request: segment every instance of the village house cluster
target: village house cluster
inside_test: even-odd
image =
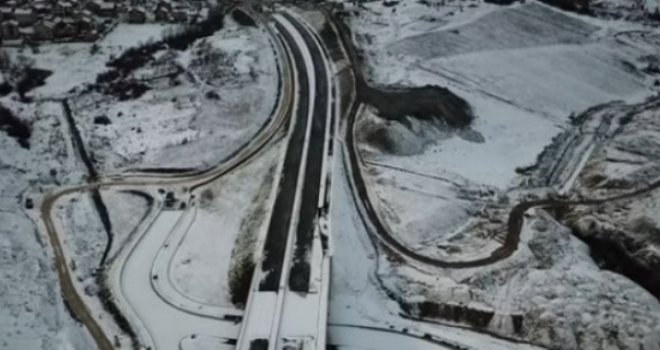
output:
[[[0,0],[0,43],[32,43],[42,41],[95,41],[105,32],[118,22],[140,23],[153,22],[186,23],[194,23],[203,18],[208,10],[208,3],[204,0],[21,0]]]

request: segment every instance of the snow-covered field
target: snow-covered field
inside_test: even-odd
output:
[[[86,83],[92,83],[98,74],[106,70],[106,62],[112,57],[116,57],[128,48],[159,38],[164,30],[172,27],[171,25],[149,24],[142,25],[120,24],[105,37],[95,44],[83,43],[49,44],[40,45],[37,53],[29,49],[11,48],[5,48],[14,61],[23,58],[34,60],[34,66],[54,72],[46,81],[46,85],[38,88],[30,93],[37,97],[48,98],[62,97],[75,88],[79,88]],[[94,44],[98,47],[96,53],[91,49]]]
[[[72,100],[74,116],[83,136],[93,150],[94,158],[104,170],[114,172],[132,168],[206,168],[218,163],[250,139],[270,116],[277,98],[277,68],[272,47],[265,32],[257,28],[240,26],[227,18],[225,27],[212,36],[199,41],[186,51],[180,52],[173,50],[158,53],[157,60],[133,74],[138,77],[160,77],[175,64],[185,70],[176,78],[159,78],[150,83],[151,89],[138,99],[122,101],[95,93],[83,95]],[[95,124],[95,117],[104,116],[110,120],[110,125]],[[200,149],[213,151],[198,152]]]
[[[236,243],[240,235],[257,235],[267,223],[263,215],[264,207],[269,201],[273,178],[282,142],[274,145],[237,170],[199,190],[200,198],[198,213],[184,240],[180,244],[170,264],[170,276],[173,283],[184,295],[201,303],[228,307],[232,307],[229,285],[229,270],[232,265],[232,257],[238,253]],[[240,252],[248,255],[255,252]]]

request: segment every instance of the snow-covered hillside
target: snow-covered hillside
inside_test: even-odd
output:
[[[374,84],[400,87],[434,85],[446,87],[470,104],[476,117],[467,132],[481,137],[469,137],[464,130],[430,128],[424,121],[411,118],[403,122],[380,119],[371,108],[365,108],[356,123],[358,135],[376,127],[398,141],[396,152],[379,148],[366,137],[358,137],[370,198],[384,224],[397,240],[415,253],[445,261],[469,261],[485,257],[503,244],[511,208],[521,200],[558,192],[570,195],[573,188],[582,186],[577,173],[591,168],[589,157],[601,154],[597,146],[602,134],[597,123],[580,128],[574,119],[593,107],[619,100],[634,104],[658,93],[655,65],[658,54],[658,28],[626,20],[626,13],[613,21],[564,12],[536,1],[499,6],[473,1],[458,2],[433,2],[365,3],[354,9],[349,20],[356,46],[363,55],[365,76]],[[566,226],[541,210],[532,210],[524,221],[520,245],[512,256],[492,265],[467,269],[436,269],[379,255],[378,279],[407,308],[427,301],[460,308],[467,314],[494,316],[483,329],[556,349],[659,348],[657,323],[660,318],[660,305],[648,291],[626,277],[598,268],[587,248]],[[563,165],[537,164],[537,157],[547,146],[564,141]],[[524,175],[529,165],[538,171],[558,171],[544,176],[558,179],[546,187]],[[651,139],[637,135],[633,146],[639,152]],[[610,109],[583,114],[601,117],[619,109]],[[576,134],[572,143],[557,137],[561,132]],[[623,172],[633,164],[616,165],[609,172]],[[620,141],[613,143],[608,154],[621,151]],[[654,206],[643,201],[637,207]],[[625,291],[630,297],[619,297]]]

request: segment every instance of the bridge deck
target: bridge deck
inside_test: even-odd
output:
[[[285,349],[312,350],[325,348],[325,339],[330,271],[330,258],[322,240],[321,221],[327,229],[324,194],[327,178],[328,148],[333,136],[327,129],[334,121],[328,62],[320,45],[308,27],[289,14],[275,15],[274,29],[279,33],[290,53],[296,77],[296,104],[290,127],[287,149],[283,160],[280,181],[264,244],[263,259],[256,269],[237,347],[238,350],[274,350]]]

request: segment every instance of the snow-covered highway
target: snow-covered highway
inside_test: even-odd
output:
[[[330,70],[330,64],[320,45],[299,18],[284,13],[274,17],[276,30],[281,34],[292,55],[298,81],[296,100],[297,109],[289,131],[289,144],[282,165],[278,195],[275,202],[264,246],[263,259],[255,271],[245,317],[245,323],[238,340],[238,349],[252,349],[256,346],[266,349],[279,349],[289,346],[319,349],[325,347],[325,326],[326,322],[330,264],[329,250],[322,243],[318,224],[325,204],[321,194],[326,182],[325,172],[329,139],[333,136],[326,130],[332,123],[332,105]]]

